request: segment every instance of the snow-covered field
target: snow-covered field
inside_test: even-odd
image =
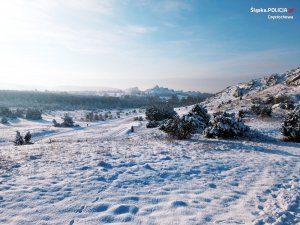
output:
[[[258,129],[265,135],[270,135],[270,141],[232,140],[222,140],[206,139],[198,135],[187,141],[176,141],[168,139],[162,132],[156,129],[145,129],[145,122],[134,122],[132,116],[105,122],[94,123],[80,128],[55,128],[51,126],[51,116],[47,116],[44,121],[35,122],[24,120],[16,121],[9,126],[0,126],[0,224],[75,224],[154,224],[241,224],[300,224],[300,144],[282,142],[278,139],[280,123],[272,120],[247,121],[253,129]],[[8,140],[13,140],[16,130],[20,130],[22,134],[29,129],[32,133],[36,144],[24,146],[15,146]],[[130,132],[131,125],[135,127],[135,133]]]

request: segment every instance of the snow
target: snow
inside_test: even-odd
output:
[[[141,114],[125,116],[119,119],[89,124],[77,122],[82,128],[56,128],[51,126],[51,120],[62,113],[49,114],[41,121],[30,121],[21,119],[8,126],[0,125],[0,224],[107,224],[256,224],[300,224],[300,144],[282,142],[279,131],[280,125],[279,119],[259,120],[247,120],[245,124],[271,138],[264,140],[235,140],[207,139],[199,135],[187,141],[170,140],[159,129],[145,129],[145,122],[133,121],[133,117]],[[14,146],[10,141],[14,139],[16,129],[24,135],[27,130],[31,131],[35,144],[24,146]],[[189,109],[177,108],[177,112],[184,113]],[[134,132],[129,131],[134,125]]]
[[[295,84],[298,84],[300,75],[300,67],[282,74],[274,74],[265,78],[255,79],[249,82],[242,83],[228,87],[214,96],[206,100],[204,103],[208,107],[208,111],[215,111],[216,109],[225,111],[230,112],[236,112],[241,109],[244,109],[252,105],[251,100],[255,98],[264,98],[268,96],[272,96],[276,97],[285,95],[293,99],[295,103],[300,103],[300,86]],[[241,96],[236,96],[236,89],[240,90]],[[292,79],[295,85],[290,85],[286,84]],[[276,82],[271,82],[268,84],[268,80],[273,80],[274,77],[276,77]],[[239,98],[242,97],[242,99]]]

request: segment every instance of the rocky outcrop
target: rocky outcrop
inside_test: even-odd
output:
[[[286,85],[291,86],[300,86],[300,67],[294,70],[292,70],[287,74]]]

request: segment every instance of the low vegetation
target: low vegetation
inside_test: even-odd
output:
[[[283,122],[282,127],[282,133],[285,138],[286,141],[291,141],[300,142],[300,109],[298,108],[289,113],[287,115]]]
[[[204,134],[205,137],[210,138],[220,138],[218,137],[225,138],[230,138],[243,137],[249,129],[249,127],[245,125],[242,121],[236,119],[235,115],[225,112],[218,112],[213,114],[213,119],[209,124],[209,126],[205,129]]]
[[[169,105],[153,105],[146,108],[146,119],[149,121],[147,125],[146,124],[147,128],[151,128],[156,127],[163,123],[165,120],[173,118],[176,114],[177,113],[173,110],[175,109]]]
[[[25,116],[26,119],[33,120],[38,120],[42,119],[42,111],[38,109],[27,109]]]
[[[24,138],[22,136],[20,132],[18,131],[16,131],[16,136],[14,142],[15,145],[23,145],[34,144],[31,141],[32,136],[29,130],[25,135]]]
[[[258,104],[253,104],[251,107],[252,112],[258,116],[263,117],[271,117],[272,115],[272,107],[270,105]]]
[[[67,114],[66,113],[62,119],[63,121],[62,123],[58,123],[55,119],[52,121],[54,126],[57,127],[74,127],[74,122],[72,117],[71,117]]]
[[[7,125],[9,123],[7,118],[6,117],[2,117],[1,119],[1,123],[4,125]]]
[[[206,110],[203,106],[196,104],[188,114],[181,116],[181,117],[177,115],[167,120],[160,126],[160,130],[161,130],[168,134],[173,138],[180,139],[188,139],[195,133],[202,133],[207,126],[209,122],[210,117]]]
[[[164,123],[161,125],[159,129],[163,131],[172,137],[178,139],[186,139],[190,138],[193,133],[194,133],[196,129],[196,125],[195,124],[191,122],[189,117],[185,115],[186,116],[179,116],[177,115],[173,117],[175,118],[169,119]]]

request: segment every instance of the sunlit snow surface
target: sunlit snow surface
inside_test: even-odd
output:
[[[80,122],[81,128],[53,128],[50,121],[59,115],[44,115],[45,120],[36,122],[24,120],[13,121],[10,126],[0,125],[0,224],[84,224],[88,225],[109,223],[116,224],[275,224],[300,224],[299,206],[300,198],[300,144],[280,142],[280,123],[272,120],[250,120],[246,123],[271,138],[266,141],[244,140],[222,140],[206,139],[198,135],[187,141],[171,141],[159,129],[145,129],[145,122],[133,122],[133,115],[104,122],[86,124]],[[10,141],[14,140],[15,130],[20,130],[23,135],[29,129],[32,133],[36,144],[24,146],[14,146]],[[133,125],[135,133],[129,132]],[[178,112],[187,110],[177,108]]]

